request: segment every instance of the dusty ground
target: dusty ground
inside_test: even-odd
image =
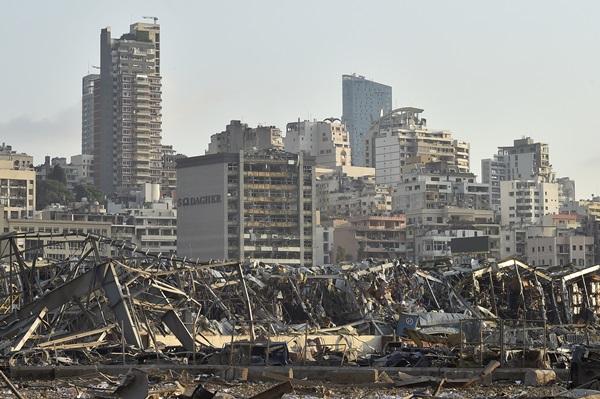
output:
[[[55,399],[62,398],[91,398],[108,395],[115,389],[116,380],[95,375],[88,378],[75,378],[47,381],[13,381],[22,395],[27,399],[42,398]],[[308,399],[313,398],[342,399],[401,399],[413,394],[417,397],[429,397],[435,387],[429,389],[425,388],[406,387],[394,389],[386,388],[329,388],[325,386],[311,388],[298,388],[292,393],[284,395],[283,399]],[[490,386],[479,386],[457,389],[452,388],[442,389],[438,397],[443,398],[471,399],[480,398],[550,398],[566,389],[561,385],[554,385],[543,387],[528,387],[512,383],[495,383]],[[229,395],[237,399],[248,398],[273,386],[274,382],[258,382],[228,383],[223,381],[209,380],[198,381],[198,378],[177,378],[181,384],[187,387],[189,392],[200,383],[207,389],[211,391]],[[169,390],[174,391],[177,387],[174,379],[170,376],[164,376],[163,381],[151,383],[150,390]],[[3,383],[0,389],[0,398],[12,398],[16,397]],[[175,394],[165,393],[156,395],[154,399],[163,398],[177,398]]]

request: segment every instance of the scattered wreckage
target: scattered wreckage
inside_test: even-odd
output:
[[[41,247],[20,248],[16,241],[45,233],[14,233],[0,235],[0,352],[6,366],[175,363],[180,364],[271,365],[301,364],[385,367],[483,367],[497,361],[501,367],[568,367],[574,344],[598,344],[595,327],[600,308],[600,266],[579,269],[571,266],[547,269],[534,268],[516,260],[486,262],[474,269],[470,264],[421,267],[402,260],[372,260],[308,268],[256,262],[202,262],[170,254],[152,253],[102,236],[65,234],[55,238],[69,243],[74,253],[68,260],[40,262]],[[102,259],[97,248],[109,245],[120,255]]]

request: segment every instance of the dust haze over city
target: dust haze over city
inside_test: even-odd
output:
[[[429,127],[451,130],[452,136],[471,143],[471,170],[480,177],[480,160],[496,153],[499,146],[511,146],[514,140],[525,136],[550,144],[550,161],[558,177],[567,176],[576,181],[576,198],[587,199],[600,192],[596,174],[600,161],[596,148],[599,121],[594,112],[599,101],[598,86],[600,28],[596,22],[600,4],[590,1],[578,2],[576,8],[566,1],[498,2],[460,1],[452,2],[382,1],[369,4],[353,1],[283,3],[276,1],[242,2],[220,2],[112,1],[99,3],[71,1],[57,2],[29,1],[2,4],[4,47],[2,112],[0,116],[0,137],[15,150],[33,155],[35,164],[42,164],[45,156],[68,158],[81,152],[81,77],[94,72],[100,61],[100,29],[110,26],[115,35],[127,32],[131,23],[147,21],[146,16],[157,16],[162,38],[163,143],[188,156],[203,155],[212,134],[222,131],[230,120],[238,119],[251,125],[274,125],[284,131],[287,122],[341,116],[341,75],[354,72],[393,87],[393,108],[408,106],[422,108]]]

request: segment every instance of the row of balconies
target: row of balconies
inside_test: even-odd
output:
[[[254,197],[248,196],[244,196],[244,201],[249,202],[297,202],[299,198],[291,197],[268,197],[260,196]]]
[[[247,227],[265,227],[263,226],[267,225],[270,227],[282,227],[289,228],[296,227],[298,223],[286,222],[271,222],[253,221],[244,222]],[[234,223],[237,224],[237,221]]]
[[[142,242],[147,241],[162,241],[160,242],[171,241],[176,242],[177,240],[177,235],[141,235],[140,238]]]
[[[257,251],[268,252],[300,252],[301,248],[299,247],[291,247],[263,246],[252,246],[244,245],[244,250],[247,251],[254,251],[259,252]]]
[[[269,177],[288,178],[292,177],[293,174],[290,172],[282,172],[260,171],[244,171],[244,176],[253,177]],[[237,171],[235,171],[234,175],[238,175]]]
[[[246,183],[245,188],[252,189],[273,190],[290,191],[294,190],[297,188],[295,185],[289,184],[255,184]]]
[[[249,209],[245,209],[245,213],[252,214],[285,215],[295,215],[298,213],[297,210],[274,209],[266,209],[253,208]]]

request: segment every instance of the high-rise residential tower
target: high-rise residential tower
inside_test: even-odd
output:
[[[83,77],[82,82],[82,150],[81,154],[92,155],[93,153],[94,129],[95,113],[95,99],[96,99],[94,87],[99,83],[100,74],[90,74]]]
[[[160,26],[155,23],[135,23],[130,26],[130,32],[122,35],[117,39],[111,37],[111,28],[107,27],[101,31],[101,49],[100,82],[94,90],[98,90],[98,127],[95,131],[93,146],[95,183],[105,194],[136,189],[144,183],[160,183],[162,174],[161,113],[160,36]]]
[[[343,114],[342,121],[350,135],[350,145],[352,152],[352,164],[358,166],[365,166],[365,136],[371,126],[372,123],[379,119],[381,115],[389,113],[392,109],[392,87],[383,84],[368,80],[363,76],[352,74],[352,75],[342,75]]]

